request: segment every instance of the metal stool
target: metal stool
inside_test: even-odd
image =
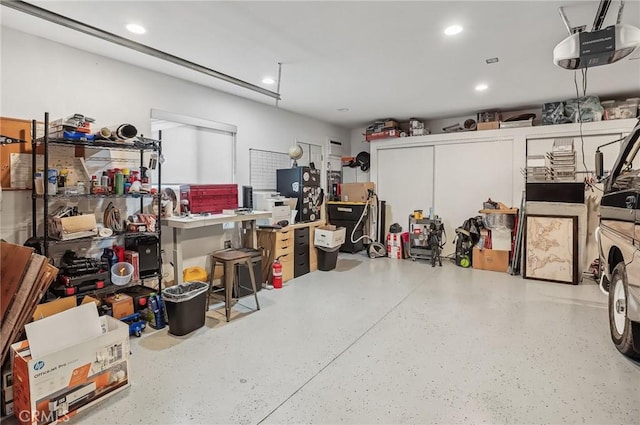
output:
[[[213,285],[216,263],[222,263],[224,267],[224,283],[225,299],[226,319],[228,323],[230,319],[232,296],[233,289],[240,286],[236,278],[235,267],[240,264],[246,264],[248,268],[257,309],[260,310],[252,261],[251,253],[234,250],[211,253],[212,263],[210,281],[210,287],[213,287]]]

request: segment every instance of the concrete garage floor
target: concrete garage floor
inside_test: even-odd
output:
[[[72,422],[89,424],[182,423],[268,424],[285,423],[512,423],[640,423],[640,365],[620,355],[610,341],[605,298],[591,282],[578,286],[531,281],[503,274],[458,268],[450,263],[434,269],[425,263],[384,259],[370,260],[363,255],[341,255],[337,271],[315,272],[289,282],[282,290],[260,291],[261,311],[239,316],[227,325],[220,311],[209,311],[206,326],[185,337],[172,337],[165,331],[149,332],[139,339],[132,338],[132,387],[95,408],[74,418]],[[252,305],[250,296],[241,302]]]

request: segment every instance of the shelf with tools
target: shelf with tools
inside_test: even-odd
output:
[[[159,232],[127,232],[114,234],[107,236],[101,236],[87,237],[72,239],[55,239],[50,236],[47,240],[47,244],[59,244],[80,243],[85,242],[94,243],[96,242],[114,240],[120,238],[133,238],[147,236],[157,236]]]
[[[34,140],[37,145],[45,143],[49,145],[76,146],[99,149],[128,150],[138,151],[141,150],[160,150],[160,141],[143,137],[144,136],[138,136],[136,142],[117,141],[113,140],[91,139],[92,140],[81,139],[50,138],[48,136]]]
[[[105,135],[87,133],[90,121],[74,121],[78,115],[50,123],[48,114],[44,115],[44,137],[32,138],[32,244],[51,260],[56,260],[62,249],[65,253],[59,261],[60,272],[55,294],[62,296],[112,293],[124,288],[156,279],[158,292],[162,289],[161,229],[160,218],[162,209],[160,192],[161,176],[161,141],[138,136],[135,127],[127,124],[130,130],[125,139],[120,133],[115,133],[122,140],[88,139]],[[85,168],[75,174],[90,177],[91,184],[85,187],[79,177],[77,186],[60,179],[61,173],[56,168],[50,149],[65,149],[71,147],[92,149],[74,149],[74,161],[78,158]],[[134,151],[139,153],[139,170],[132,168],[130,173],[124,169],[106,170],[89,162],[96,150]],[[113,285],[112,267],[119,262],[129,262],[135,271],[126,285]],[[62,139],[49,137],[53,131],[74,137]],[[137,162],[131,155],[123,153],[122,162]],[[105,250],[100,258],[92,257],[96,250]],[[93,253],[84,257],[77,255],[81,250]],[[32,124],[32,135],[36,135],[36,120]],[[93,211],[104,208],[104,216]],[[151,189],[151,169],[155,172]],[[89,169],[103,170],[89,173]],[[111,159],[117,163],[120,156]],[[145,167],[148,158],[150,167]]]
[[[159,198],[161,195],[158,193],[137,193],[115,194],[104,194],[100,193],[94,194],[72,194],[59,193],[46,196],[50,199],[61,199],[65,200],[82,199],[90,199],[119,198]],[[45,195],[41,194],[34,194],[33,196],[38,199],[44,199]]]

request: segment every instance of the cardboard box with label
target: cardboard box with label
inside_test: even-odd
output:
[[[341,201],[346,202],[366,202],[368,198],[368,189],[375,190],[375,184],[372,182],[365,182],[363,183],[342,183],[340,186]]]
[[[472,265],[474,269],[487,270],[491,271],[506,272],[508,271],[509,263],[509,258],[510,252],[501,250],[489,249],[480,249],[474,246],[472,257]]]
[[[25,328],[28,340],[12,344],[14,413],[20,424],[41,425],[64,420],[129,387],[130,383],[129,344],[129,330],[127,325],[109,316],[99,317],[95,303],[88,303],[29,324]]]
[[[335,248],[341,246],[345,242],[346,238],[346,227],[338,227],[331,225],[327,225],[325,226],[321,226],[316,228],[314,234],[314,246],[321,248],[329,248],[327,249]]]

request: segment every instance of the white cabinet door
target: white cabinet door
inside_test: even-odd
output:
[[[422,146],[386,149],[379,149],[377,157],[377,180],[378,184],[377,191],[379,199],[387,201],[386,231],[389,225],[398,222],[406,232],[408,225],[408,217],[415,209],[422,209],[426,215],[433,204],[434,162],[434,146]]]
[[[498,140],[494,141],[440,145],[436,146],[435,157],[435,200],[434,205],[436,214],[442,217],[447,235],[448,243],[444,250],[444,254],[450,254],[455,249],[451,243],[455,235],[454,229],[462,225],[465,220],[471,217],[479,215],[478,211],[482,208],[483,202],[490,198],[495,201],[499,201],[509,206],[514,206],[512,191],[513,181],[513,161],[512,154],[513,140]],[[519,199],[515,201],[519,205]]]

